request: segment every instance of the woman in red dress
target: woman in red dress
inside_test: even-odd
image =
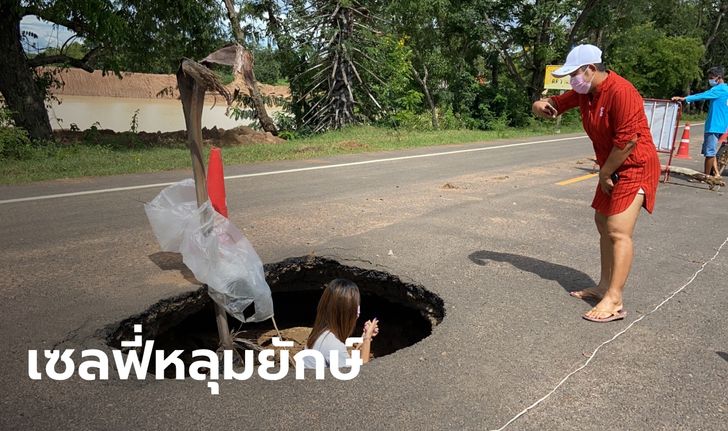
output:
[[[573,89],[563,94],[534,102],[532,108],[534,114],[543,118],[552,118],[577,106],[580,110],[583,126],[592,142],[599,168],[599,181],[592,205],[595,210],[595,222],[600,235],[601,277],[598,286],[569,293],[576,298],[591,298],[599,300],[596,306],[582,316],[586,319],[597,322],[606,322],[624,318],[626,314],[623,305],[623,290],[630,271],[633,258],[632,234],[641,208],[645,208],[651,214],[653,210],[660,171],[660,164],[647,121],[641,96],[631,83],[603,66],[600,49],[592,45],[579,45],[570,52],[563,67],[553,72],[556,77],[569,76]]]

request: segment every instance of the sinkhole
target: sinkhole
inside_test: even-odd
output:
[[[343,265],[332,259],[307,256],[264,265],[266,279],[271,289],[276,322],[284,339],[294,341],[293,353],[303,348],[315,318],[317,305],[325,284],[336,278],[345,278],[357,283],[361,296],[361,313],[353,336],[359,336],[363,329],[363,322],[378,317],[380,331],[372,345],[372,354],[375,358],[385,356],[414,344],[430,335],[434,327],[442,321],[445,313],[442,299],[422,286],[400,280],[397,276],[385,272]],[[183,361],[188,364],[191,360],[191,352],[196,349],[217,350],[218,337],[212,300],[207,294],[206,286],[198,290],[162,300],[142,312],[107,328],[105,337],[108,345],[121,349],[121,341],[134,339],[134,324],[142,324],[144,340],[155,339],[155,350],[184,350]],[[275,332],[271,320],[243,324],[229,315],[229,325],[237,340],[244,340],[247,347],[269,348]]]

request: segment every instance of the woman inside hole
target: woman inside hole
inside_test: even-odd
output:
[[[356,284],[346,279],[335,279],[326,286],[318,304],[315,322],[306,344],[306,348],[316,350],[322,353],[327,367],[331,366],[330,359],[332,352],[336,352],[339,367],[345,367],[350,356],[345,345],[345,340],[353,334],[360,311],[360,293]],[[363,342],[356,348],[360,350],[363,363],[369,362],[372,339],[378,334],[378,320],[375,318],[364,323]],[[315,359],[309,357],[304,357],[305,368],[315,368]]]

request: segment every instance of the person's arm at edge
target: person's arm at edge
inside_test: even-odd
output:
[[[362,363],[368,363],[370,358],[371,345],[371,341],[378,331],[378,320],[376,318],[372,320],[365,323],[365,330],[362,336],[364,341],[356,348],[361,352]]]
[[[698,93],[684,97],[679,97],[677,96],[672,98],[673,101],[680,100],[678,101],[683,101],[687,103],[692,103],[698,101],[707,100],[711,100],[715,99],[720,96],[717,91],[716,86],[704,92]]]
[[[534,102],[533,101],[532,110],[535,115],[544,118],[550,118],[552,119],[559,115],[563,114],[567,111],[571,109],[579,106],[579,96],[574,90],[569,90],[562,94],[541,99]]]
[[[553,99],[549,97],[544,99],[543,98],[533,102],[532,106],[532,110],[533,114],[539,117],[544,118],[554,118],[558,115],[558,111],[555,106]]]
[[[368,363],[370,358],[371,342],[372,339],[371,336],[365,336],[363,341],[357,348],[360,352],[361,359],[363,364]]]

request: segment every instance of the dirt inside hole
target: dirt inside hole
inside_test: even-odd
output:
[[[375,317],[379,319],[380,333],[372,344],[372,356],[381,357],[412,345],[430,335],[434,326],[440,323],[444,316],[444,304],[440,297],[413,283],[408,283],[389,273],[343,265],[333,260],[315,257],[300,257],[265,265],[266,279],[271,287],[276,321],[284,339],[294,341],[293,355],[304,346],[314,320],[317,305],[325,284],[336,278],[348,278],[358,285],[361,295],[361,314],[353,335],[361,335],[363,322]],[[212,302],[204,287],[196,291],[160,301],[143,312],[107,328],[106,339],[110,347],[121,348],[121,341],[134,339],[133,325],[142,323],[144,340],[155,339],[155,349],[170,352],[179,349],[186,351],[181,357],[186,364],[191,363],[191,352],[196,349],[218,349],[218,337]],[[270,348],[270,339],[275,332],[271,321],[243,324],[229,316],[230,329],[236,332],[236,336],[263,348]]]

